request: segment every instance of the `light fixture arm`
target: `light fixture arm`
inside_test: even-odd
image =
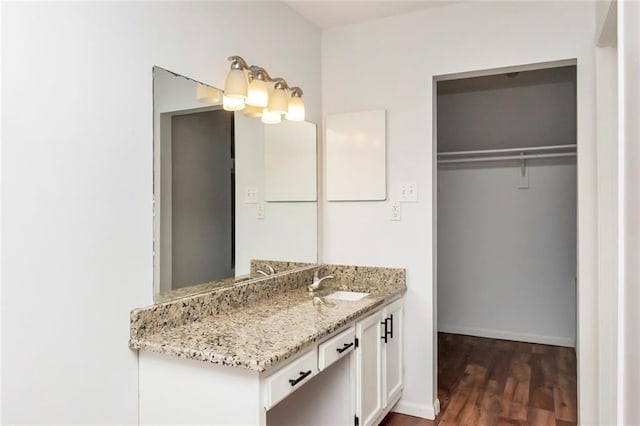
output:
[[[242,57],[238,56],[232,56],[228,57],[228,60],[232,62],[231,69],[249,69],[249,67],[246,62]]]
[[[274,88],[276,89],[291,90],[286,81],[282,78],[275,78],[272,80],[274,83]]]
[[[271,82],[272,80],[268,73],[264,68],[255,65],[251,65],[247,70],[253,74],[255,78],[257,78],[266,82]]]
[[[251,77],[271,83],[275,83],[275,87],[280,89],[281,88],[291,91],[293,96],[301,97],[303,93],[299,87],[290,87],[284,78],[278,77],[272,78],[264,68],[256,65],[249,66],[245,60],[240,56],[234,55],[228,57],[228,60],[232,62],[231,69],[242,69],[247,71]]]

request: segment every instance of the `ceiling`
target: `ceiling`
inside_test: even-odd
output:
[[[313,24],[322,29],[368,21],[391,16],[405,14],[424,9],[443,6],[460,2],[452,0],[430,0],[408,1],[389,0],[385,1],[284,1],[288,5]]]

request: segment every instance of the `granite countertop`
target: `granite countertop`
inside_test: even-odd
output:
[[[382,283],[333,280],[325,280],[325,289],[314,294],[321,297],[338,290],[364,291],[371,293],[359,301],[317,300],[308,292],[306,285],[284,291],[267,298],[179,325],[160,327],[130,338],[130,348],[173,355],[228,366],[245,368],[259,372],[266,372],[288,358],[348,323],[399,296],[406,290],[405,279]]]

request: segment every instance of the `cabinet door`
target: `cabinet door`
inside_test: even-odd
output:
[[[381,342],[382,332],[381,321],[383,320],[382,309],[356,324],[356,336],[359,346],[356,351],[356,378],[357,388],[356,407],[357,415],[360,419],[360,424],[367,426],[373,424],[383,408],[382,396],[382,346]]]
[[[385,377],[384,392],[384,400],[383,402],[385,406],[395,401],[401,394],[403,382],[402,349],[403,324],[402,326],[403,315],[402,300],[398,300],[385,308],[383,321],[387,320],[387,336],[384,353],[385,357],[384,362]]]

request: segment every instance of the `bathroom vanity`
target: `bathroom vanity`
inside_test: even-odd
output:
[[[186,424],[317,425],[366,425],[377,424],[399,399],[402,391],[402,295],[406,289],[404,269],[317,265],[250,280],[200,294],[132,311],[130,347],[139,350],[139,396],[141,424],[177,423]],[[318,269],[321,276],[332,275],[336,278],[323,281],[324,287],[310,294],[307,288]]]
[[[247,114],[222,110],[221,90],[159,67],[154,67],[154,306],[132,310],[129,347],[139,351],[139,420],[140,424],[343,425],[376,425],[399,399],[402,391],[402,295],[406,289],[404,269],[325,265],[317,265],[317,125],[303,121],[285,121],[276,125],[264,123]],[[335,277],[318,283],[320,288],[308,289],[316,274]],[[272,256],[286,261],[254,260]]]

